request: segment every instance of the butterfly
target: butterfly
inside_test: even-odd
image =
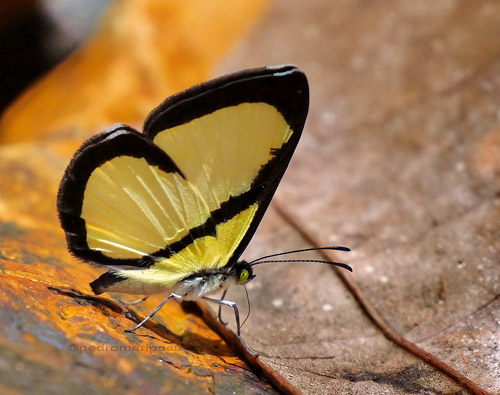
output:
[[[57,205],[60,222],[65,234],[69,251],[79,259],[106,269],[105,273],[89,284],[94,293],[115,292],[144,295],[168,293],[168,297],[147,317],[130,331],[138,329],[171,298],[182,300],[204,299],[218,304],[227,305],[234,309],[239,336],[240,332],[239,312],[235,303],[224,299],[229,285],[246,283],[254,278],[252,266],[269,261],[264,259],[286,253],[270,255],[251,262],[238,260],[257,228],[286,169],[299,140],[308,113],[309,91],[307,79],[304,73],[291,64],[242,71],[205,82],[168,98],[148,115],[142,133],[127,125],[118,124],[84,142],[74,155],[64,174],[59,188]],[[222,289],[223,293],[219,299],[208,296]],[[342,246],[331,249],[349,250]]]

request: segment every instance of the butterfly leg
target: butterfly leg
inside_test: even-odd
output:
[[[203,297],[203,300],[204,299],[211,302],[216,303],[220,305],[225,305],[233,308],[234,310],[236,323],[237,325],[237,335],[240,336],[240,321],[239,312],[237,306],[235,302],[228,301],[221,299],[215,299],[207,297]]]
[[[215,303],[219,304],[219,315],[220,313],[220,309],[222,305],[233,307],[235,313],[235,317],[237,325],[237,333],[240,339],[240,341],[249,354],[256,358],[260,355],[254,351],[246,345],[245,341],[241,338],[240,333],[240,326],[241,328],[240,321],[239,312],[236,303],[234,302],[223,300],[224,296],[225,296],[226,292],[224,292],[221,299],[214,299],[207,297],[202,298],[206,300]],[[228,323],[224,323],[225,325]]]
[[[222,318],[221,311],[222,313],[222,304],[219,304],[218,313],[218,318],[221,323],[226,326],[227,326],[228,323],[223,321]],[[223,293],[220,300],[223,301],[227,293],[227,288]]]
[[[164,306],[167,301],[174,297],[177,299],[182,300],[182,296],[172,293],[169,296],[163,300],[152,312],[137,325],[131,329],[128,329],[124,331],[130,333],[134,332],[141,327],[150,319]]]

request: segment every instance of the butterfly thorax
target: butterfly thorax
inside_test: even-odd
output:
[[[218,269],[209,269],[201,270],[187,277],[181,281],[175,291],[178,295],[182,296],[184,300],[194,300],[218,291],[225,290],[232,284],[244,284],[254,278],[251,266],[245,261],[239,261],[231,265],[230,264]]]

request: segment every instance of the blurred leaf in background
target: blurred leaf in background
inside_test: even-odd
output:
[[[8,104],[34,81],[60,62],[79,46],[88,36],[92,30],[99,14],[107,4],[108,0],[75,0],[70,2],[62,0],[47,0],[43,1],[29,0],[21,1],[5,1],[0,6],[0,52],[2,59],[0,63],[0,85],[2,89],[0,93],[0,113],[6,108]]]

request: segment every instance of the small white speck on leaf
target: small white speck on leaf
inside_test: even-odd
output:
[[[329,312],[333,310],[333,306],[329,304],[325,304],[322,306],[322,310],[325,312]]]
[[[278,298],[272,301],[272,305],[276,308],[278,308],[282,306],[283,304],[283,300]]]

